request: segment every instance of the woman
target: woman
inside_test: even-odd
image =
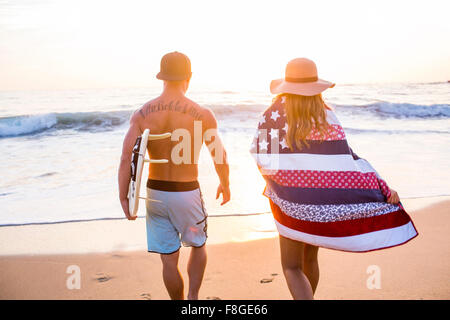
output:
[[[252,153],[267,184],[263,195],[268,197],[280,237],[280,247],[282,268],[290,291],[294,299],[312,299],[319,279],[319,270],[317,256],[319,247],[355,252],[364,252],[396,246],[407,242],[418,234],[410,218],[401,205],[397,192],[391,190],[367,161],[357,156],[347,144],[344,131],[331,108],[324,103],[321,92],[335,85],[318,78],[316,64],[312,61],[301,57],[289,62],[286,68],[285,78],[272,81],[271,92],[277,95],[272,104],[264,113],[258,125],[258,131],[252,146]]]

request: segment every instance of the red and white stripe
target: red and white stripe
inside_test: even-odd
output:
[[[271,202],[272,210],[277,228],[281,236],[294,240],[303,242],[318,246],[342,251],[363,252],[377,250],[400,245],[416,237],[418,233],[408,215],[402,210],[397,211],[383,215],[367,218],[361,221],[361,219],[322,223],[320,222],[311,222],[293,218],[283,213],[275,204]]]
[[[348,188],[367,189],[378,189],[380,188],[376,174],[373,172],[369,172],[365,173],[357,171],[324,171],[302,170],[278,170],[275,175],[271,175],[270,178],[275,182],[280,185],[287,187],[318,188],[343,188],[350,189]]]

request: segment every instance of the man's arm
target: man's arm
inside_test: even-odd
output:
[[[129,212],[128,190],[131,177],[131,172],[130,167],[133,147],[138,136],[142,134],[139,124],[139,118],[140,116],[138,112],[135,112],[132,116],[130,120],[130,126],[128,131],[124,139],[123,145],[118,174],[119,192],[119,196],[122,208],[128,220],[135,220],[137,216],[132,217]]]
[[[210,152],[210,154],[214,162],[215,169],[218,175],[220,182],[217,191],[216,198],[217,200],[222,193],[223,200],[221,204],[222,206],[230,200],[229,177],[229,166],[227,160],[227,156],[226,151],[222,142],[218,134],[217,127],[217,121],[211,110],[207,110],[205,138],[205,142]]]

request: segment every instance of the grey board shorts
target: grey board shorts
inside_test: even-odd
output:
[[[150,201],[146,200],[146,219],[147,241],[148,251],[163,254],[170,254],[179,250],[181,246],[201,247],[205,244],[207,236],[207,213],[205,209],[201,191],[197,181],[187,182],[162,181],[148,179],[147,184],[147,197],[154,200],[158,200],[160,202]]]

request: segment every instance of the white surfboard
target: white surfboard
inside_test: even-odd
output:
[[[172,133],[156,134],[150,134],[150,129],[145,129],[142,135],[137,138],[132,152],[131,167],[131,177],[129,187],[128,197],[129,201],[129,211],[131,216],[136,216],[138,210],[139,204],[139,199],[143,199],[151,201],[157,201],[140,196],[140,189],[142,177],[143,167],[145,162],[152,163],[166,163],[169,161],[166,159],[145,159],[145,155],[147,151],[148,140],[155,140],[164,139],[170,137]]]

